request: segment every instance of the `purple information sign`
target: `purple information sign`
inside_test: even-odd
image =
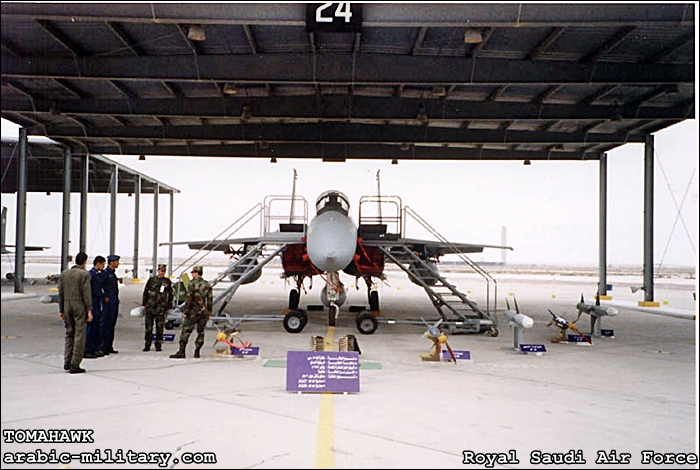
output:
[[[175,335],[176,334],[164,334],[163,337],[163,341],[171,342],[174,341]],[[155,342],[156,340],[156,336],[154,333],[152,336],[152,341]]]
[[[327,351],[323,352],[303,351],[288,351],[287,357],[286,390],[301,392],[329,392],[340,393],[344,392],[359,393],[360,389],[360,383],[359,352],[347,352]]]
[[[231,348],[231,354],[237,356],[257,356],[259,353],[259,347],[250,347],[246,348],[241,348],[243,349],[235,348]]]
[[[462,350],[453,350],[454,355],[456,360],[471,360],[470,351]],[[452,361],[452,357],[447,350],[442,350],[442,357],[441,357],[443,361]]]
[[[568,342],[581,343],[590,344],[585,338],[579,335],[577,335],[569,334],[568,336],[567,334],[568,340]],[[586,339],[587,337],[590,342],[591,338],[590,335],[586,335]]]
[[[519,347],[521,352],[524,353],[542,353],[546,352],[546,347],[542,344],[520,344]]]

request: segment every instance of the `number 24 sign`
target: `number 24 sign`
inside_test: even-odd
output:
[[[328,2],[321,4],[308,4],[306,12],[306,28],[308,32],[360,32],[362,23],[362,6],[348,2]]]

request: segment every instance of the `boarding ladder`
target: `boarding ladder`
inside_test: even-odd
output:
[[[247,251],[244,255],[234,262],[211,283],[213,286],[227,277],[233,282],[222,292],[213,298],[213,305],[221,304],[214,318],[220,317],[226,306],[240,286],[263,269],[263,267],[283,251],[288,244],[283,243],[275,247],[275,249],[269,249],[265,242],[261,242],[256,245]]]
[[[305,233],[308,219],[308,204],[304,197],[271,195],[265,197],[264,201],[255,205],[177,267],[176,270],[188,266],[181,272],[186,272],[194,266],[201,263],[203,259],[213,251],[220,251],[223,241],[230,238],[257,218],[259,224],[261,241],[253,246],[248,246],[245,253],[241,253],[228,267],[209,282],[212,288],[223,282],[232,282],[213,298],[213,306],[219,305],[211,320],[215,322],[221,320],[230,320],[223,312],[238,288],[259,274],[263,267],[283,252],[289,243],[275,240],[275,234],[282,232],[301,232],[302,237]],[[288,203],[292,208],[282,215],[279,207],[284,205],[285,211]],[[277,223],[279,223],[279,230],[273,232]],[[178,305],[182,309],[184,301]],[[173,319],[178,320],[177,315],[173,315]]]
[[[389,247],[380,247],[386,257],[406,272],[411,279],[423,288],[443,320],[449,320],[445,310],[457,317],[462,323],[459,329],[467,333],[480,333],[485,325],[494,325],[489,315],[478,307],[476,303],[471,300],[461,292],[435,269],[430,262],[423,260],[408,247],[403,245]]]
[[[484,279],[486,286],[486,307],[485,311],[480,310],[480,313],[493,320],[495,326],[497,323],[496,315],[497,307],[497,281],[486,271],[480,266],[472,261],[466,254],[461,252],[450,242],[412,209],[406,205],[403,210],[403,226],[402,230],[405,234],[405,225],[408,218],[409,217],[416,221],[433,236],[441,242],[445,246],[452,249],[464,263]],[[491,309],[491,295],[493,287],[493,309]]]
[[[403,207],[401,200],[398,196],[363,196],[360,201],[360,226],[368,237],[377,238],[385,241],[385,245],[379,247],[387,259],[399,266],[417,284],[424,288],[428,296],[444,321],[443,328],[466,333],[478,333],[486,331],[497,335],[496,301],[497,297],[497,283],[488,273],[470,259],[408,206]],[[449,248],[470,268],[484,278],[486,285],[486,310],[481,308],[453,285],[441,274],[430,260],[413,252],[410,247],[403,243],[406,232],[406,222],[410,219],[415,220],[427,231],[444,246]],[[493,286],[493,311],[491,307],[491,290]],[[450,320],[446,314],[451,314],[459,320]]]

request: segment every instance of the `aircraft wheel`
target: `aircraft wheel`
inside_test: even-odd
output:
[[[172,320],[167,320],[164,325],[164,328],[168,330],[170,330],[174,328],[174,325]]]
[[[369,293],[369,302],[370,310],[373,311],[378,311],[379,309],[379,298],[378,291],[374,290]]]
[[[356,318],[356,325],[359,332],[366,335],[373,334],[376,330],[378,326],[378,322],[374,314],[368,312],[364,312],[359,314]]]
[[[486,332],[486,336],[487,335],[491,337],[498,337],[499,333],[497,328],[492,328]]]
[[[300,294],[298,290],[296,289],[291,289],[289,295],[289,309],[292,310],[298,309],[300,300]]]
[[[307,323],[308,319],[306,313],[300,310],[293,310],[284,317],[283,321],[283,325],[286,331],[290,333],[299,333],[303,330]]]

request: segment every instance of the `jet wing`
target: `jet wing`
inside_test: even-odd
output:
[[[457,243],[445,243],[435,240],[426,240],[407,238],[398,238],[394,240],[383,239],[367,240],[363,240],[362,244],[365,246],[381,246],[385,247],[400,246],[406,246],[416,252],[422,253],[427,257],[433,257],[437,258],[447,254],[457,254],[482,253],[484,248],[506,249],[513,250],[513,247],[496,245]]]
[[[51,247],[33,246],[25,246],[25,251],[41,251],[49,249]],[[6,249],[8,248],[16,248],[16,246],[12,245],[3,245],[2,248],[2,254],[9,254],[13,252]]]
[[[304,243],[304,234],[300,232],[270,232],[261,237],[251,237],[235,238],[200,241],[195,241],[165,242],[159,244],[160,246],[169,245],[187,245],[191,249],[230,252],[234,251],[230,247],[241,245],[255,245],[262,242],[271,245],[276,245],[294,243]]]

